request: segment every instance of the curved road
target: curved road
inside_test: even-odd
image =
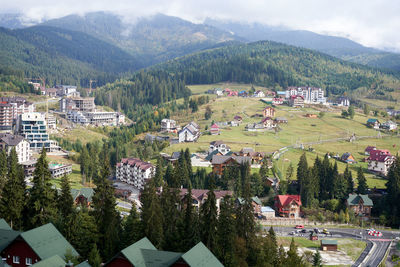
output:
[[[359,266],[366,267],[377,267],[383,259],[392,239],[399,236],[400,232],[395,233],[391,231],[381,231],[384,237],[374,237],[367,235],[365,229],[357,229],[335,228],[328,228],[332,236],[328,235],[328,237],[338,238],[343,237],[351,238],[361,240],[367,242],[367,246],[356,261],[352,266],[353,267]],[[281,227],[273,226],[274,229],[277,235],[285,236],[289,236],[289,233],[295,230],[293,227]],[[269,226],[265,226],[264,228],[269,229]]]

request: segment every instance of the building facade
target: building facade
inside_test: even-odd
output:
[[[29,142],[25,140],[23,136],[18,135],[14,135],[6,133],[2,133],[4,134],[0,134],[0,149],[6,151],[6,152],[8,156],[14,147],[18,158],[18,163],[26,162],[30,160],[31,155],[30,146]]]
[[[353,194],[349,194],[349,196],[346,202],[348,208],[354,211],[355,215],[358,216],[362,217],[364,219],[369,219],[371,215],[371,210],[373,206],[373,203],[371,199],[367,195]]]
[[[217,151],[223,155],[224,155],[230,152],[231,150],[229,146],[227,145],[222,141],[214,141],[212,142],[211,142],[209,147],[208,154],[210,154],[214,152],[215,151]]]
[[[148,180],[155,176],[156,167],[150,163],[145,162],[137,158],[123,158],[120,163],[117,163],[116,170],[116,177],[117,179],[132,185],[139,189],[143,189],[147,181]]]
[[[309,104],[325,104],[326,102],[326,96],[325,98],[323,89],[319,88],[311,87],[289,87],[286,91],[286,98],[290,98],[293,96],[302,96],[304,100],[304,103]]]
[[[300,195],[279,195],[275,197],[275,209],[278,215],[282,217],[295,218],[299,218],[300,216],[300,209],[302,204]]]
[[[173,131],[177,130],[177,124],[175,120],[169,119],[163,119],[161,122],[161,131],[169,132],[173,132]]]
[[[394,162],[395,161],[395,157],[393,155],[392,156],[388,150],[381,150],[375,149],[377,150],[372,150],[368,153],[370,154],[368,158],[367,157],[368,165],[368,170],[382,175],[385,176],[387,175],[390,168]]]
[[[200,135],[200,128],[197,123],[193,122],[191,122],[178,132],[178,135],[179,143],[184,142],[196,142]]]

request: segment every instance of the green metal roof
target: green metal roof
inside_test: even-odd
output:
[[[87,260],[75,266],[76,267],[91,267],[91,266],[88,262]]]
[[[214,256],[202,242],[199,242],[199,243],[187,252],[182,255],[182,257],[189,266],[194,267],[223,267],[223,266],[219,260]]]
[[[369,118],[367,121],[367,123],[374,123],[378,121],[378,119],[374,118]]]
[[[362,199],[364,207],[365,206],[373,206],[373,202],[368,196],[368,195],[350,194],[347,200],[347,204],[351,206],[358,205]]]
[[[62,235],[56,228],[53,224],[49,223],[48,224],[38,227],[23,233],[20,235],[28,244],[34,251],[38,255],[40,259],[46,259],[55,255],[58,255],[62,257],[66,254],[67,250],[71,250],[72,255],[79,256],[77,252],[72,246]]]
[[[17,238],[20,233],[20,232],[17,231],[0,229],[0,251],[2,251],[13,241]]]
[[[262,205],[262,203],[260,199],[256,196],[254,197],[252,197],[251,200],[259,205]],[[244,199],[240,197],[238,197],[237,200],[239,203],[240,204],[244,204]]]
[[[321,244],[324,245],[338,245],[338,241],[336,240],[321,240]]]
[[[144,267],[159,267],[170,266],[180,259],[182,255],[182,253],[173,252],[165,251],[161,251],[149,249],[140,249],[144,260]],[[135,267],[140,265],[134,265]]]
[[[0,219],[0,229],[7,230],[12,230],[12,229],[7,223],[4,219]]]
[[[53,256],[48,258],[40,261],[32,266],[33,267],[65,267],[66,263],[59,255],[55,255]]]
[[[82,195],[86,198],[88,202],[92,202],[92,198],[94,194],[94,189],[92,188],[82,188],[80,189],[71,189],[71,194],[74,200],[80,195]]]
[[[145,266],[145,260],[142,254],[141,249],[153,250],[157,250],[155,246],[145,237],[140,240],[126,248],[121,251],[121,252],[129,261],[131,263],[136,267],[143,266]]]
[[[0,267],[10,267],[10,265],[8,265],[5,261],[4,262],[1,258],[0,256]]]

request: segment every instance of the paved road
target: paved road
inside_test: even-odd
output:
[[[378,266],[384,257],[387,249],[390,244],[390,241],[396,237],[400,236],[400,232],[382,231],[383,237],[372,237],[368,235],[364,229],[357,229],[335,228],[329,228],[327,227],[331,234],[331,235],[320,234],[319,237],[326,237],[339,238],[343,237],[348,238],[352,238],[366,241],[367,245],[365,249],[357,260],[351,267],[362,266],[367,266],[374,267]],[[274,227],[275,232],[279,235],[284,236],[290,236],[289,233],[295,230],[293,227]],[[308,233],[300,234],[295,236],[301,236],[308,237]],[[367,256],[369,257],[363,265],[360,265],[364,260]],[[266,226],[265,229],[269,229],[269,226]],[[311,228],[306,228],[307,230],[311,230]],[[370,253],[371,249],[374,250]]]

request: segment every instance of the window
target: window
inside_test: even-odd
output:
[[[13,263],[17,264],[21,263],[19,261],[19,256],[13,256]]]
[[[32,258],[26,258],[26,265],[32,265]]]

